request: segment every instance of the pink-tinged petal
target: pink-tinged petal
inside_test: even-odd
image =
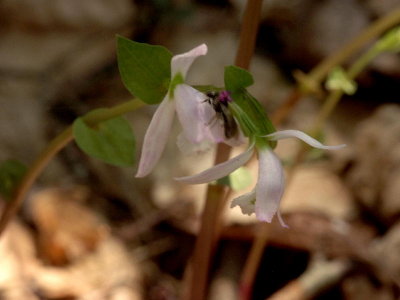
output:
[[[174,117],[175,103],[166,96],[157,109],[146,132],[144,139],[138,170],[135,177],[144,177],[150,173],[158,161],[164,149],[169,136]]]
[[[270,140],[274,141],[287,138],[297,138],[303,141],[313,147],[321,149],[330,150],[335,150],[340,149],[347,146],[344,144],[333,146],[326,146],[320,143],[320,142],[301,131],[295,130],[285,130],[281,131],[278,131],[268,135],[265,136]]]
[[[255,212],[255,198],[256,196],[254,188],[251,192],[242,195],[232,200],[232,202],[230,206],[232,208],[236,206],[240,207],[243,214],[245,214],[249,215],[249,216]]]
[[[214,166],[198,174],[192,176],[180,177],[174,179],[189,184],[199,184],[211,182],[226,176],[228,175],[247,162],[251,157],[253,153],[253,146],[250,146],[246,151],[235,157],[229,160]]]
[[[203,44],[187,52],[173,57],[171,63],[171,78],[175,78],[174,77],[179,71],[185,79],[186,75],[186,74],[188,70],[192,64],[195,59],[199,56],[205,55],[207,52],[207,45]]]
[[[174,94],[176,103],[175,107],[177,112],[178,118],[182,126],[185,137],[190,141],[194,143],[197,143],[204,139],[207,133],[206,132],[207,128],[203,121],[201,113],[201,106],[205,103],[203,103],[207,98],[207,96],[188,85],[184,84],[179,84],[181,85],[176,86]]]
[[[228,140],[225,135],[224,124],[223,120],[217,116],[215,111],[211,104],[203,101],[201,108],[201,112],[203,123],[207,125],[209,140],[215,143],[225,143],[232,147],[238,146],[248,142],[248,140],[243,134],[238,124],[238,134]]]
[[[281,163],[279,159],[271,149],[263,149],[259,151],[259,173],[256,188],[256,195],[255,212],[258,220],[270,223],[274,215],[278,212],[280,203],[284,189],[284,175]]]
[[[209,139],[215,143],[221,143],[225,141],[226,139],[224,131],[223,123],[215,114],[213,115],[209,115],[212,116],[208,122],[207,124],[208,128],[208,135]]]
[[[177,138],[177,142],[176,143],[179,149],[184,155],[188,156],[193,155],[197,155],[202,154],[210,150],[214,145],[211,141],[205,140],[201,142],[197,143],[194,143],[186,139],[186,138],[183,133],[180,133]]]
[[[223,121],[219,118],[217,117],[216,113],[211,104],[204,102],[201,106],[201,112],[203,123],[206,126],[207,130],[207,135],[209,140],[214,142],[215,143],[219,143],[224,141],[225,139],[224,129],[223,125]]]

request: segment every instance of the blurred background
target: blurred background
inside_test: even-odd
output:
[[[195,156],[178,153],[175,136],[181,131],[177,123],[166,151],[153,173],[144,179],[134,179],[135,168],[116,168],[87,157],[73,142],[58,154],[35,184],[18,215],[0,241],[0,300],[87,299],[178,299],[182,290],[185,268],[192,252],[205,194],[205,186],[184,186],[173,181],[173,177],[193,174],[212,165],[213,151]],[[358,90],[353,96],[345,96],[324,126],[323,139],[329,145],[347,143],[347,149],[333,152],[310,151],[304,162],[295,168],[283,199],[282,214],[291,229],[284,229],[274,222],[270,226],[266,248],[256,275],[252,299],[383,299],[398,299],[400,278],[400,98],[400,54],[382,54],[357,78]],[[203,43],[208,45],[209,53],[195,62],[188,80],[194,84],[223,85],[223,67],[234,63],[245,1],[237,0],[2,0],[0,7],[0,160],[17,159],[27,165],[31,164],[48,142],[78,117],[95,108],[112,106],[132,98],[122,84],[117,68],[115,35],[119,34],[137,41],[163,45],[177,55]],[[256,50],[250,69],[256,81],[250,90],[272,116],[284,104],[295,85],[293,70],[308,72],[319,62],[347,43],[375,20],[399,7],[399,0],[264,0]],[[211,268],[209,299],[238,299],[238,282],[257,227],[256,217],[243,216],[238,208],[226,208],[225,225]],[[321,105],[321,98],[302,97],[279,127],[308,131]],[[155,108],[149,106],[127,115],[135,134],[139,153],[144,134]],[[277,152],[287,167],[292,164],[300,144],[285,140],[278,145]],[[255,180],[257,172],[257,161],[247,167]],[[231,195],[237,196],[251,189],[253,184]],[[303,287],[293,293],[293,286]]]

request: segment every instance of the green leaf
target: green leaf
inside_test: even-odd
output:
[[[176,74],[170,83],[169,91],[170,95],[169,94],[170,98],[174,98],[174,92],[177,85],[184,83],[184,79],[181,73],[180,72]]]
[[[244,167],[241,167],[236,170],[227,176],[224,177],[218,180],[217,183],[222,185],[226,185],[233,189],[233,190],[238,191],[245,189],[247,187],[253,182],[252,177],[248,168]]]
[[[144,102],[148,104],[156,104],[162,101],[167,92],[171,75],[170,66],[172,55],[167,49],[161,46],[156,46],[132,41],[118,35],[117,40],[117,54],[119,70],[124,84],[131,94],[139,98]]]
[[[87,125],[82,118],[77,118],[73,124],[73,132],[77,145],[87,154],[110,164],[118,166],[131,166],[134,164],[135,150],[135,139],[128,121],[121,117],[117,117],[98,124],[96,128],[92,128]]]
[[[227,66],[226,68],[225,66],[224,79],[225,87],[228,91],[232,92],[243,89],[252,85],[254,82],[252,75],[247,71],[241,68],[234,66]]]
[[[230,109],[239,123],[245,135],[251,137],[261,137],[276,131],[261,105],[252,95],[247,92],[246,88],[254,83],[252,75],[247,71],[241,68],[234,66],[229,66],[225,67],[224,80],[226,89],[231,92],[231,96],[234,101],[228,104]],[[271,147],[275,147],[276,142],[270,142]]]
[[[238,91],[233,93],[232,92],[231,96],[233,100],[229,105],[230,108],[245,134],[250,137],[261,137],[267,135],[276,131],[272,123],[269,119],[260,103],[250,94],[245,90]],[[276,142],[269,142],[270,146],[274,148],[276,146]]]
[[[215,85],[194,85],[192,87],[203,93],[211,92],[212,91],[219,92],[225,90],[224,88],[213,86]]]
[[[18,161],[14,160],[7,160],[0,165],[0,193],[7,198],[10,198],[16,186],[20,181],[26,172],[27,169],[25,165]]]

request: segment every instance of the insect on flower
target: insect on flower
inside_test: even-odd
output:
[[[211,120],[210,124],[217,119],[222,120],[224,131],[224,136],[228,139],[238,136],[238,126],[230,110],[229,109],[228,105],[232,100],[230,96],[228,91],[216,92],[218,91],[211,91],[206,94],[208,98],[204,101],[210,104],[214,110],[216,114],[216,119]]]

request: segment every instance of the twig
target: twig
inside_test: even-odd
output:
[[[298,278],[292,281],[270,297],[266,298],[269,300],[307,300],[312,298],[333,285],[337,282],[347,273],[351,266],[349,262],[342,260],[338,260],[328,261],[322,258],[314,258],[311,262],[307,270]]]
[[[301,212],[286,215],[285,220],[290,226],[290,230],[281,227],[278,222],[271,223],[269,227],[268,238],[268,243],[274,246],[295,249],[313,253],[318,252],[330,257],[345,257],[369,264],[370,260],[368,248],[376,235],[374,229],[362,224],[343,222],[339,223],[328,217],[311,213]],[[250,225],[232,226],[225,227],[221,234],[221,238],[226,239],[250,241],[256,238],[259,227],[255,224]]]

